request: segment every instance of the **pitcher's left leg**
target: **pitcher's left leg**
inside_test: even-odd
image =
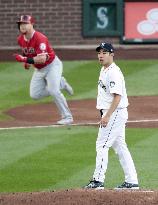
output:
[[[122,135],[118,137],[117,138],[117,139],[113,145],[114,146],[112,146],[119,158],[120,163],[123,169],[125,176],[125,182],[136,184],[138,184],[137,174],[133,160],[129,151],[127,145],[125,141],[125,132],[123,128],[122,133]]]
[[[125,125],[127,121],[128,115],[127,109],[121,109],[119,113],[120,123],[123,125],[120,127],[120,131],[118,132],[118,136],[112,147],[118,155],[120,163],[123,169],[125,176],[125,182],[127,182],[133,184],[138,184],[137,174],[136,171],[134,163],[125,141]]]

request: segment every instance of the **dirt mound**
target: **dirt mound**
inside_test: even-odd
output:
[[[7,121],[0,121],[0,127],[11,127],[24,126],[51,125],[56,123],[59,119],[59,115],[55,104],[50,103],[30,105],[23,106],[8,110],[6,114],[12,117],[14,119]],[[129,97],[129,102],[130,104],[128,108],[129,112],[129,120],[127,124],[128,127],[158,127],[158,96],[145,96],[143,97]],[[74,118],[74,124],[94,124],[99,122],[100,118],[99,113],[96,109],[96,100],[75,100],[73,101],[69,101],[68,103],[73,114]]]
[[[68,190],[49,192],[20,193],[0,194],[0,205],[101,205],[105,204],[112,205],[158,205],[158,191],[147,191],[143,190],[135,191],[125,191],[103,190],[99,191],[91,190],[75,189],[77,190]],[[59,116],[55,104],[49,103],[45,104],[40,104],[23,106],[8,110],[6,113],[14,119],[12,120],[0,122],[0,127],[28,126],[41,125],[48,125],[55,124]],[[127,123],[128,127],[158,127],[158,96],[148,96],[146,97],[129,97],[129,122]],[[97,123],[100,118],[98,112],[95,108],[96,100],[82,100],[78,101],[69,101],[69,105],[74,117],[74,121],[76,124],[81,123],[85,124],[92,123]]]
[[[51,192],[43,192],[25,193],[0,194],[0,204],[3,205],[101,205],[105,204],[110,205],[157,205],[158,203],[158,191],[125,191],[103,190],[89,190],[77,189],[75,190],[67,190]]]

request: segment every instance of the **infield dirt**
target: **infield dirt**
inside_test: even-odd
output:
[[[158,191],[145,190],[133,191],[125,191],[103,190],[97,191],[93,190],[76,189],[72,190],[64,190],[48,192],[20,193],[0,193],[0,205],[158,205]],[[59,116],[55,104],[50,103],[46,104],[40,104],[23,106],[8,110],[6,113],[7,114],[12,117],[12,120],[0,122],[0,127],[34,126],[41,125],[48,125],[55,124]],[[129,97],[129,121],[127,124],[128,127],[158,127],[158,96],[147,96],[145,97]],[[69,101],[69,105],[74,117],[74,121],[77,125],[77,123],[87,124],[99,122],[100,117],[98,112],[95,108],[96,100],[85,100],[83,101]]]
[[[154,191],[156,192],[142,190],[138,191],[124,191],[104,190],[89,190],[77,189],[73,190],[65,190],[61,191],[45,192],[23,193],[22,193],[0,194],[0,204],[7,205],[157,205],[158,203],[158,191]]]
[[[43,104],[28,105],[14,108],[7,111],[6,110],[6,114],[12,117],[12,120],[0,121],[0,127],[13,127],[24,126],[51,125],[55,124],[59,119],[59,115],[55,104],[50,102],[51,103]],[[127,124],[128,127],[146,127],[150,128],[158,127],[158,96],[146,96],[142,97],[129,97],[129,105],[128,109],[129,113],[129,121]],[[85,125],[90,124],[96,124],[100,121],[100,116],[98,110],[96,110],[96,100],[75,100],[73,101],[69,101],[68,103],[74,117],[74,124],[83,124]]]

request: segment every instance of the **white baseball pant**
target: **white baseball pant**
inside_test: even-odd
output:
[[[130,153],[127,147],[127,145],[125,141],[125,123],[127,122],[128,114],[128,113],[126,108],[122,109],[116,109],[113,113],[106,127],[99,128],[98,137],[96,143],[96,149],[97,153],[96,160],[96,166],[93,177],[96,181],[104,182],[105,178],[105,173],[107,169],[108,161],[108,152],[110,147],[112,147],[118,156],[119,158],[120,163],[123,169],[125,176],[125,181],[129,183],[133,183],[138,184],[138,182],[136,170]],[[108,111],[104,110],[103,111],[104,115]]]

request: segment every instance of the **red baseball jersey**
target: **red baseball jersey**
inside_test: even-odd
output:
[[[39,69],[40,69],[51,63],[54,59],[55,57],[55,53],[50,44],[46,36],[41,33],[37,31],[36,30],[33,34],[32,38],[29,40],[25,39],[25,36],[21,34],[17,39],[18,43],[22,49],[23,55],[24,56],[32,58],[38,55],[39,54],[43,53],[47,53],[49,56],[48,60],[43,64],[34,64],[35,67]]]

